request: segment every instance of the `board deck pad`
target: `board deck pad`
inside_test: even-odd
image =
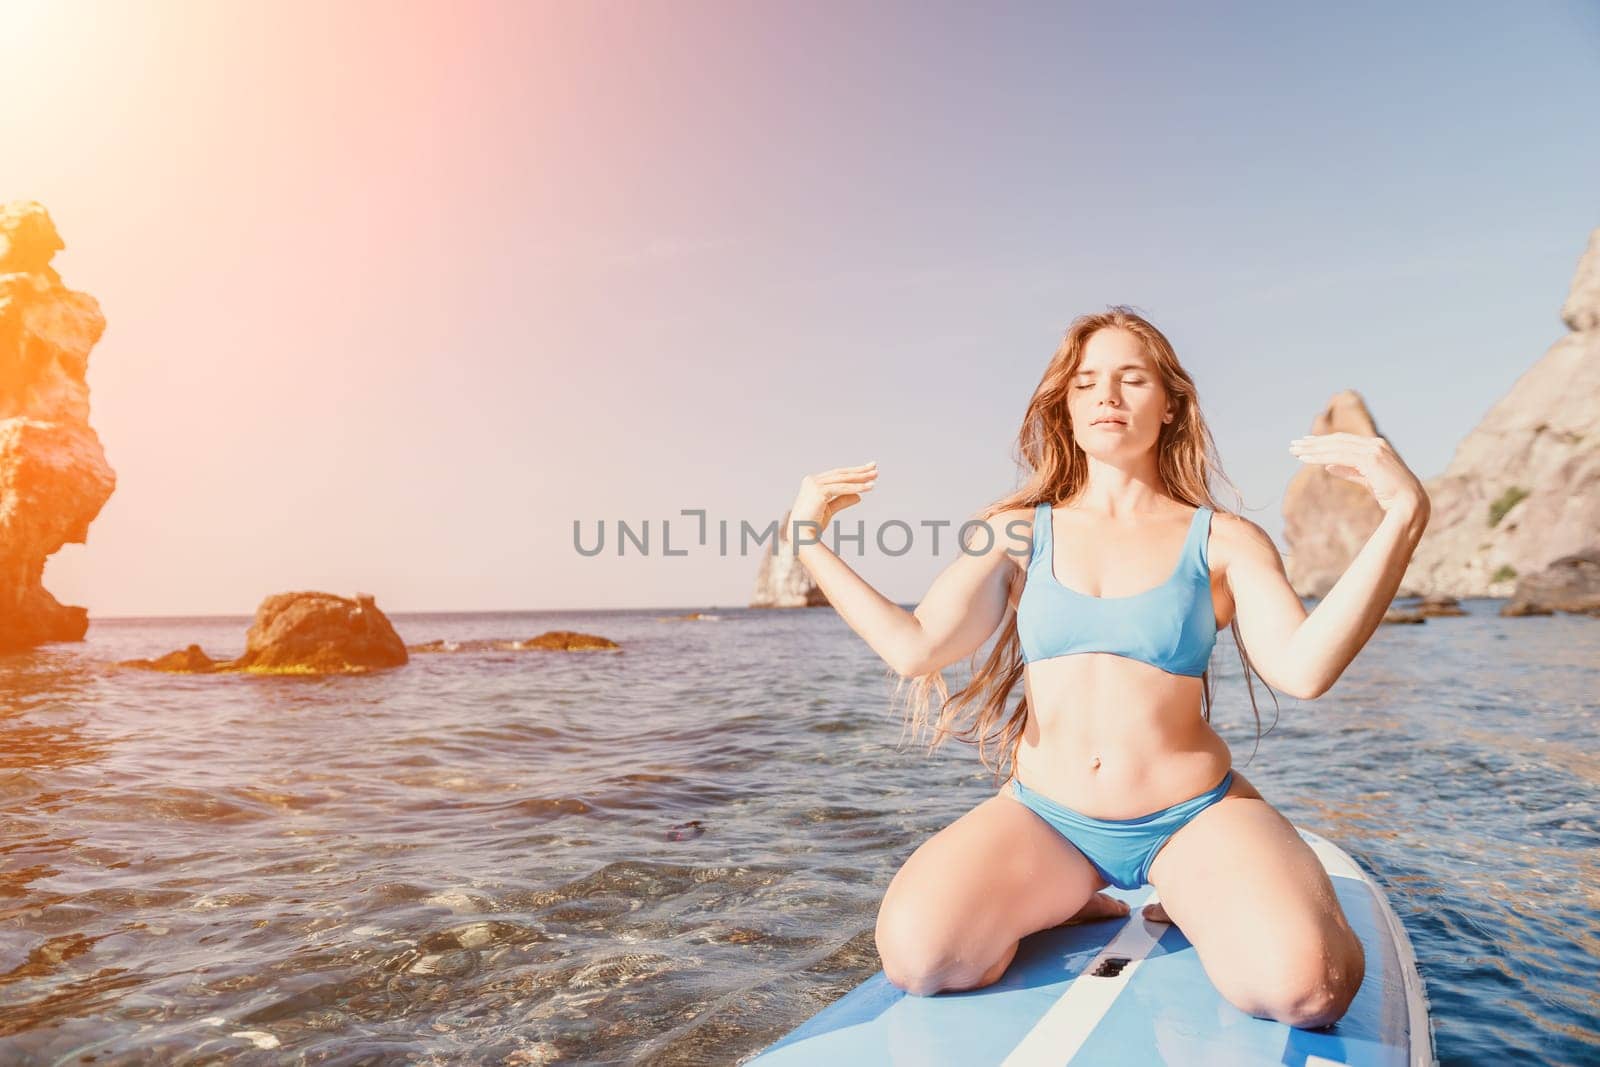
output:
[[[747,1062],[758,1067],[889,1065],[924,1067],[994,1064],[1015,1067],[1074,1064],[1326,1067],[1330,1065],[1420,1067],[1437,1063],[1425,995],[1410,942],[1379,887],[1347,854],[1320,835],[1298,830],[1322,860],[1345,914],[1365,947],[1366,967],[1363,983],[1345,1016],[1328,1028],[1309,1030],[1251,1016],[1226,1001],[1205,974],[1197,954],[1177,926],[1144,920],[1138,909],[1157,898],[1153,887],[1105,892],[1130,904],[1130,916],[1048,929],[1025,937],[1002,979],[981,989],[924,996],[905,995],[879,972]]]

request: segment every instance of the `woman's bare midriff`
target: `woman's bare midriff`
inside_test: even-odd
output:
[[[1016,756],[1015,775],[1029,788],[1087,816],[1106,819],[1135,818],[1187,800],[1217,785],[1231,766],[1231,750],[1201,716],[1201,678],[1169,673],[1142,661],[1106,653],[1081,653],[1033,662],[1025,668],[1024,685],[1030,713]]]
[[[1231,751],[1201,715],[1202,678],[1171,673],[1137,659],[1103,652],[1084,652],[1034,661],[1023,669],[1029,716],[1017,752],[1013,773],[1025,786],[1089,817],[1107,819],[1137,818],[1192,798],[1216,786],[1231,767]],[[1226,584],[1226,548],[1215,536],[1209,542],[1213,612],[1220,628],[1230,621],[1235,606]],[[1229,793],[1259,795],[1239,774]],[[1013,585],[1013,609],[1022,587]],[[1027,573],[1018,559],[1019,580]],[[1154,561],[1146,570],[1157,572]]]

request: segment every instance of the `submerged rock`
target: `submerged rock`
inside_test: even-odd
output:
[[[693,819],[684,823],[676,824],[665,833],[668,841],[680,841],[689,840],[701,836],[707,831],[701,820]]]
[[[1395,608],[1390,608],[1380,621],[1384,624],[1414,624],[1425,623],[1427,617],[1422,613],[1417,611]]]
[[[550,649],[567,651],[578,650],[614,649],[621,647],[615,642],[602,636],[570,631],[549,631],[518,643],[518,647],[524,649]]]
[[[461,642],[442,639],[437,639],[416,644],[407,645],[407,651],[411,653],[436,653],[460,651],[473,644],[481,644],[481,642]]]
[[[1465,610],[1460,607],[1457,598],[1446,595],[1437,594],[1424,597],[1414,610],[1427,617],[1447,617],[1464,616],[1468,614]]]
[[[548,631],[535,637],[524,639],[485,638],[457,640],[439,639],[407,646],[409,652],[423,653],[547,650],[574,651],[621,649],[618,643],[602,636],[571,631]]]
[[[183,650],[176,651],[155,659],[138,659],[121,661],[119,665],[174,673],[211,673],[217,668],[217,662],[210,657],[196,644],[191,644]]]

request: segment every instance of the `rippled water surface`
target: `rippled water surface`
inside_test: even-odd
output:
[[[794,612],[719,611],[716,621],[661,621],[666,612],[395,616],[404,639],[526,637],[553,628],[601,633],[622,643],[623,652],[415,655],[408,667],[366,678],[162,676],[109,665],[199,642],[215,657],[240,653],[249,619],[95,620],[88,641],[0,659],[0,1063],[738,1063],[879,969],[871,934],[877,904],[894,871],[920,842],[994,791],[972,752],[950,745],[931,757],[901,739],[883,666],[829,609]],[[1596,871],[1600,620],[1568,616],[1501,620],[1492,601],[1474,601],[1468,617],[1383,628],[1331,692],[1310,704],[1282,697],[1279,721],[1245,771],[1264,796],[1298,824],[1330,837],[1379,875],[1415,944],[1432,1003],[1442,1063],[1600,1062],[1600,884]],[[1216,724],[1244,766],[1255,726],[1231,636],[1222,632],[1213,664]],[[1273,722],[1272,699],[1257,685],[1264,725]]]

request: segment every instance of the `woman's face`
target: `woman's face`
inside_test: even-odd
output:
[[[1069,383],[1069,413],[1076,442],[1088,453],[1097,457],[1126,457],[1154,450],[1168,406],[1166,391],[1154,365],[1135,336],[1122,328],[1109,327],[1098,330],[1086,343],[1081,361]]]

